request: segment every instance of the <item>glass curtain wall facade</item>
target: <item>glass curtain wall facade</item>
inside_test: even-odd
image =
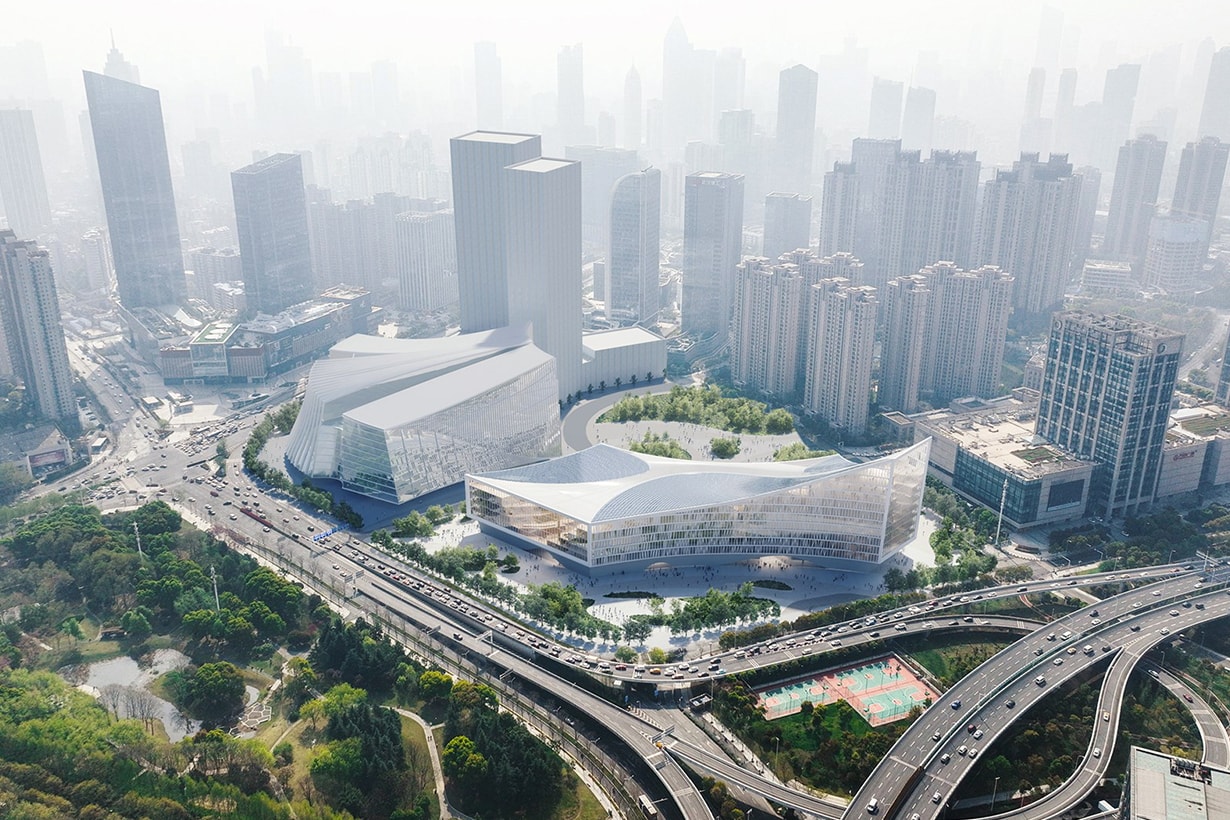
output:
[[[313,364],[303,403],[286,445],[286,459],[310,478],[338,479],[347,490],[397,504],[462,481],[469,471],[508,469],[560,455],[561,435],[555,360],[530,342],[528,325],[434,339],[393,339],[355,334],[332,348],[328,358]]]
[[[487,391],[435,413],[394,426],[382,426],[347,415],[342,420],[339,478],[346,489],[385,501],[401,503],[457,482],[468,471],[490,470],[556,454],[560,451],[560,429],[554,361],[547,361]]]
[[[486,476],[467,475],[467,511],[487,530],[509,535],[527,545],[547,548],[579,568],[597,570],[656,563],[699,564],[771,555],[877,564],[899,551],[916,533],[929,453],[929,439],[891,456],[858,465],[831,458],[799,462],[795,476],[779,470],[736,474],[734,467],[757,468],[769,465],[680,464],[667,467],[658,458],[634,456],[648,465],[627,489],[615,493],[593,513],[566,512],[567,499],[589,494],[577,484],[589,484],[599,497],[609,492],[604,485],[627,483],[628,475],[590,475],[582,482],[515,470]],[[565,463],[583,453],[556,460],[565,474],[573,468]],[[713,498],[709,503],[687,504],[695,498]],[[534,488],[555,483],[540,494]],[[556,492],[560,485],[567,485],[567,493]]]

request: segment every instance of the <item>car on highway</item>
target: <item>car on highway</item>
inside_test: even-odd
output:
[[[943,765],[949,763],[951,759],[951,754],[945,753],[940,756],[940,761]]]
[[[1046,680],[1044,676],[1040,675],[1034,679],[1035,684],[1039,686],[1046,686]]]
[[[969,759],[973,760],[977,757],[978,753],[978,749],[971,747],[968,754]]]
[[[1102,720],[1108,722],[1110,719],[1110,715],[1109,711],[1103,711],[1102,714]]]
[[[1010,709],[1015,707],[1016,703],[1014,699],[1009,699],[1005,704],[1006,707]]]
[[[933,803],[937,804],[941,802],[942,796],[939,791],[935,791],[933,794],[931,799]]]
[[[957,750],[957,754],[960,756],[964,756],[967,754],[968,748],[966,745],[960,745]]]
[[[1095,747],[1093,751],[1093,758],[1100,758],[1102,753],[1101,747]]]
[[[1191,694],[1185,692],[1182,696],[1185,701],[1189,703],[1193,703],[1193,699]]]
[[[1052,660],[1052,664],[1055,666],[1059,666],[1063,664],[1063,659],[1057,657]]]
[[[959,709],[960,709],[961,705],[961,701],[960,700],[956,700],[952,702],[951,706],[954,710]]]
[[[1173,617],[1177,617],[1180,613],[1177,609],[1173,609],[1169,611],[1169,615]]]
[[[973,739],[981,739],[984,734],[983,730],[977,729],[973,734]]]
[[[934,742],[938,742],[941,738],[941,733],[937,731],[932,736],[932,741]]]

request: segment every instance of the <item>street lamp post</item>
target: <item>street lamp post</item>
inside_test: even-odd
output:
[[[992,795],[990,809],[991,813],[994,813],[994,808],[997,796],[998,789],[998,785],[1000,778],[998,775],[994,780],[993,793]]]
[[[779,762],[780,736],[774,736],[775,749],[774,770],[774,774],[777,775],[777,771],[779,767]]]
[[[1009,483],[1009,479],[1005,477],[1002,488],[994,545],[997,549],[999,547],[1004,511]]]

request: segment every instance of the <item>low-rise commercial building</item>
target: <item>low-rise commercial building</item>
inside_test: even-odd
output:
[[[19,464],[27,473],[36,478],[46,473],[61,469],[73,463],[75,459],[70,441],[53,425],[43,424],[30,429],[0,436],[0,464]]]
[[[915,415],[915,441],[931,438],[930,465],[932,474],[961,495],[998,513],[1002,505],[1005,525],[1017,530],[1084,517],[1094,462],[1077,458],[1035,435],[1037,402],[1005,397],[990,403],[990,407],[971,412],[960,412],[948,409]]]
[[[1118,816],[1124,820],[1213,820],[1230,816],[1230,771],[1203,763],[1176,757],[1133,745],[1130,755],[1127,780]]]
[[[587,333],[582,336],[583,363],[582,368],[582,380],[586,386],[591,385],[596,389],[604,382],[608,388],[613,387],[618,379],[624,385],[664,378],[667,358],[667,342],[662,337],[642,327],[632,327]]]
[[[320,355],[332,345],[353,334],[374,332],[381,311],[372,307],[370,294],[365,289],[338,285],[325,291],[318,298],[291,307],[273,316],[261,314],[245,323],[217,322],[207,324],[185,342],[163,345],[158,352],[159,368],[166,384],[238,384],[258,382],[311,360]]]

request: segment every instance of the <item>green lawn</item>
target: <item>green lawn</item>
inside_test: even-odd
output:
[[[935,635],[928,638],[925,645],[908,650],[909,657],[948,685],[966,675],[984,661],[1005,647],[1009,643],[985,640],[971,641],[958,635]]]

